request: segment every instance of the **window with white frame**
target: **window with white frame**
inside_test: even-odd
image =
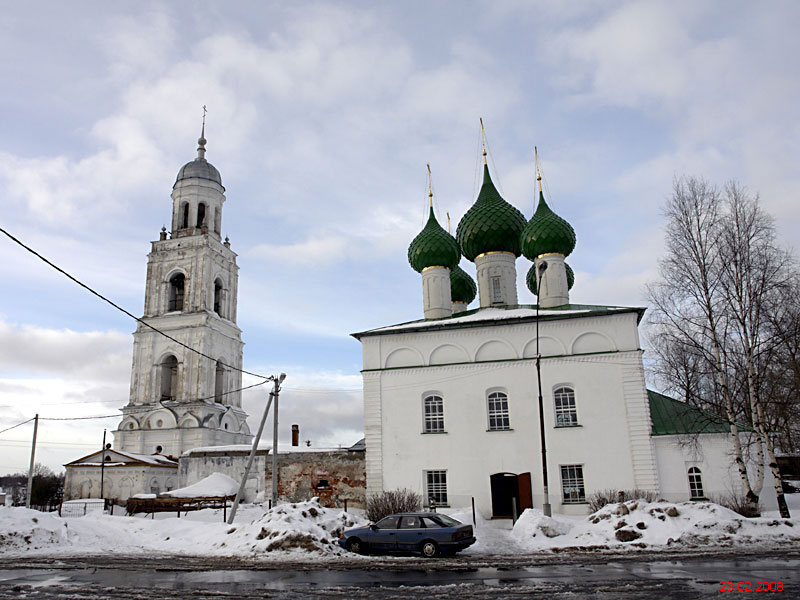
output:
[[[496,391],[488,394],[488,407],[489,431],[506,430],[510,429],[510,425],[508,403],[508,396],[505,392]]]
[[[566,504],[569,503],[582,503],[586,501],[582,465],[563,465],[560,467],[561,473],[562,495],[562,502]]]
[[[424,433],[439,433],[444,432],[444,415],[443,400],[441,396],[435,395],[429,395],[423,399],[424,419],[423,429]]]
[[[690,499],[699,499],[704,498],[701,470],[698,467],[694,466],[688,469],[688,477],[690,492]]]
[[[436,506],[444,506],[448,504],[446,474],[446,470],[433,470],[429,471],[425,471],[426,489],[426,497],[429,502]]]
[[[574,390],[569,387],[564,386],[556,389],[554,393],[556,427],[565,427],[574,426],[578,424]]]

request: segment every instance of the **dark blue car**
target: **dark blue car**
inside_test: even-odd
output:
[[[425,557],[432,558],[440,554],[451,555],[473,544],[476,540],[473,534],[473,528],[445,515],[438,513],[401,513],[388,516],[367,527],[346,530],[340,536],[339,545],[352,552],[363,554],[370,552],[419,553]]]

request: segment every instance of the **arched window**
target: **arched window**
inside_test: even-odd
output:
[[[173,276],[170,280],[169,300],[168,311],[183,311],[184,301],[185,276],[179,272]]]
[[[214,300],[213,309],[219,316],[223,316],[222,313],[222,306],[223,288],[221,280],[217,279],[214,283]]]
[[[165,358],[161,364],[160,387],[161,391],[160,396],[162,401],[174,401],[176,397],[177,385],[178,363],[175,355],[170,355]]]
[[[189,205],[186,201],[182,204],[182,208],[181,229],[185,229],[189,227]]]
[[[205,203],[198,203],[197,222],[196,228],[200,228],[204,226],[206,207]]]
[[[489,431],[506,430],[510,430],[510,425],[508,403],[508,397],[506,393],[497,391],[488,394],[488,409]]]
[[[423,429],[424,433],[439,433],[444,432],[444,421],[443,400],[441,396],[435,395],[431,395],[424,398],[423,402],[424,416],[424,422]]]
[[[688,477],[690,492],[690,499],[700,499],[704,498],[701,469],[693,466],[688,469]]]
[[[224,383],[225,370],[220,360],[216,364],[215,377],[215,401],[219,403],[223,403]]]
[[[567,427],[574,426],[578,424],[575,396],[573,389],[565,386],[557,388],[554,392],[556,427]]]

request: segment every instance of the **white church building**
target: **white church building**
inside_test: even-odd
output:
[[[123,417],[114,433],[114,450],[99,451],[66,465],[65,499],[99,497],[102,461],[103,496],[122,499],[137,493],[157,493],[178,487],[178,459],[184,451],[199,447],[248,444],[252,439],[241,404],[242,339],[237,320],[238,265],[228,239],[221,239],[222,211],[226,198],[219,171],[205,159],[204,127],[195,158],[180,169],[172,190],[172,229],[168,232],[163,227],[159,240],[153,242],[148,257],[144,312],[135,330],[129,403],[121,409]]]
[[[484,159],[484,181],[476,201],[459,222],[455,239],[436,222],[432,201],[428,223],[408,248],[409,263],[422,277],[424,319],[352,334],[362,343],[367,494],[408,487],[438,506],[469,506],[472,500],[484,517],[510,517],[529,507],[541,508],[548,499],[554,513],[586,515],[589,496],[601,490],[649,490],[674,501],[738,494],[741,488],[734,468],[729,426],[724,420],[646,389],[638,326],[646,309],[571,303],[569,295],[575,275],[565,261],[576,245],[574,229],[548,207],[539,185],[539,206],[529,221],[497,192]],[[534,263],[527,275],[528,286],[538,299],[538,306],[518,305],[516,260],[522,253]],[[762,508],[775,509],[776,501],[768,469],[762,493]],[[462,255],[476,266],[477,284],[458,264]],[[543,463],[546,467],[549,491],[545,499]],[[478,292],[479,308],[466,310]],[[536,358],[540,356],[541,388],[537,376]],[[543,412],[538,408],[541,389]]]

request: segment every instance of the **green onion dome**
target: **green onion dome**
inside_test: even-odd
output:
[[[494,186],[489,174],[488,165],[484,165],[484,179],[477,200],[461,219],[457,228],[456,236],[462,252],[467,259],[473,262],[478,255],[494,251],[507,251],[519,257],[521,253],[520,236],[527,223],[521,212],[502,198]]]
[[[538,296],[538,288],[535,267],[535,263],[529,270],[526,276],[526,283],[528,288],[534,295]],[[564,263],[567,278],[568,290],[571,290],[574,284],[574,273],[571,267],[566,263]]]
[[[576,234],[569,223],[554,213],[546,203],[543,195],[540,190],[539,203],[534,214],[523,230],[521,237],[521,244],[523,253],[530,261],[539,256],[550,253],[557,253],[566,257],[573,251],[576,243]]]
[[[424,228],[414,239],[411,243],[408,250],[408,259],[410,264],[415,271],[420,272],[425,268],[435,266],[448,268],[452,270],[458,263],[460,259],[460,252],[456,240],[438,224],[434,214],[433,207],[431,207],[428,221]]]
[[[477,288],[476,284],[469,274],[459,267],[457,264],[451,271],[450,275],[451,289],[451,296],[452,302],[462,302],[468,304],[473,301],[477,293]]]

